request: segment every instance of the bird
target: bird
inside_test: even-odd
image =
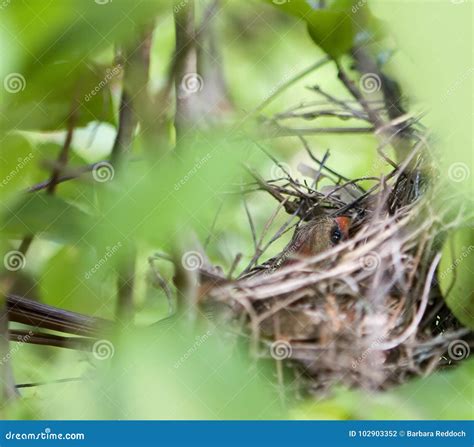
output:
[[[285,263],[288,264],[292,258],[313,256],[323,252],[335,246],[341,242],[349,238],[350,218],[345,216],[334,217],[324,216],[315,219],[297,228],[290,242],[283,251],[283,255],[286,259]]]
[[[242,274],[238,279],[244,279],[265,273],[267,274],[281,268],[292,264],[304,258],[314,256],[332,248],[349,238],[349,233],[351,222],[351,218],[347,216],[319,216],[297,227],[290,241],[282,251],[276,256]]]

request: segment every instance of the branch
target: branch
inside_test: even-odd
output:
[[[407,114],[402,105],[402,93],[398,84],[382,72],[377,65],[362,47],[355,47],[352,52],[358,71],[363,74],[375,74],[381,81],[381,89],[383,96],[386,110],[392,126],[395,130],[396,136],[393,144],[397,157],[397,162],[400,163],[407,157],[411,148],[411,140],[412,133],[410,127],[396,121]]]
[[[134,315],[133,294],[135,279],[136,250],[134,244],[130,243],[128,246],[128,252],[125,259],[122,262],[119,268],[118,275],[118,296],[116,316],[118,320],[128,322],[132,320]]]
[[[111,157],[113,163],[117,163],[126,153],[130,152],[133,141],[135,129],[138,123],[138,111],[135,104],[139,103],[144,104],[148,103],[147,92],[148,76],[150,60],[150,54],[149,56],[153,27],[146,27],[145,31],[131,44],[124,50],[123,61],[124,73],[121,99],[119,109],[119,123],[117,133],[112,150]]]
[[[9,337],[8,317],[6,310],[6,300],[2,297],[0,297],[0,354],[1,358],[0,367],[0,379],[2,383],[1,390],[0,403],[4,404],[8,400],[16,398],[18,394],[15,386],[15,382],[11,365],[10,360]]]
[[[101,161],[99,162],[90,164],[79,168],[77,173],[64,175],[60,176],[56,179],[56,185],[71,180],[75,179],[81,176],[86,173],[93,171],[97,167],[105,163],[109,163],[106,161]],[[51,179],[47,180],[31,186],[25,192],[31,193],[40,191],[44,189],[48,189],[52,181]]]
[[[91,317],[74,312],[47,305],[22,297],[12,294],[6,296],[7,314],[10,321],[32,326],[36,328],[46,329],[61,332],[88,337],[93,337],[98,335],[99,331],[107,330],[112,327],[112,321],[96,317]]]
[[[123,161],[124,156],[130,152],[134,137],[135,130],[142,112],[141,119],[145,120],[148,115],[150,102],[148,96],[147,87],[149,75],[150,53],[153,26],[148,26],[126,50],[124,64],[124,75],[118,129],[111,156],[113,163],[117,164]],[[117,290],[117,318],[121,320],[132,321],[134,312],[133,299],[133,292],[136,252],[134,241],[129,241],[125,244],[128,254],[118,267]],[[140,111],[136,104],[140,104],[144,108]]]
[[[265,138],[276,138],[290,136],[301,136],[321,134],[370,134],[375,131],[375,127],[332,127],[310,128],[289,128],[278,125],[268,126],[267,129],[264,129],[262,137]]]
[[[47,193],[51,195],[55,193],[62,170],[66,167],[68,160],[69,156],[69,152],[72,141],[74,130],[75,114],[73,111],[68,121],[68,125],[66,137],[63,145],[55,165],[54,165],[52,174],[49,182],[47,188]]]
[[[377,112],[372,109],[358,89],[351,80],[350,80],[340,64],[336,61],[336,66],[338,70],[338,76],[341,81],[345,86],[351,94],[359,103],[367,114],[367,116],[376,129],[382,127],[384,123],[381,119]]]
[[[180,7],[175,9],[174,15],[175,33],[175,63],[173,76],[175,81],[176,108],[174,125],[176,130],[176,139],[179,141],[186,131],[196,120],[199,116],[199,110],[197,110],[197,102],[194,96],[195,89],[202,80],[197,76],[197,58],[195,40],[196,36],[194,6],[194,0],[190,0]],[[190,87],[188,90],[188,81],[189,80]]]
[[[10,341],[21,343],[26,343],[47,346],[58,347],[77,350],[91,350],[96,339],[93,339],[85,337],[68,337],[46,333],[20,330],[10,330]]]

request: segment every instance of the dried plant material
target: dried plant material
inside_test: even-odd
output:
[[[426,375],[447,362],[441,358],[455,339],[472,345],[472,333],[458,322],[447,309],[435,279],[435,274],[440,258],[439,248],[433,243],[447,225],[445,217],[449,209],[435,208],[433,198],[437,192],[435,186],[427,187],[432,164],[416,146],[409,161],[395,168],[389,176],[380,178],[368,192],[361,191],[356,180],[347,180],[334,187],[317,191],[288,176],[279,182],[266,182],[257,176],[258,185],[280,202],[288,213],[297,214],[301,220],[299,228],[304,228],[304,222],[323,216],[350,216],[352,221],[349,239],[312,256],[293,256],[288,263],[288,249],[263,264],[246,270],[237,280],[213,283],[204,300],[206,307],[227,304],[225,317],[216,320],[239,325],[239,333],[253,340],[253,346],[261,346],[258,356],[272,357],[288,366],[296,366],[295,378],[305,391],[321,393],[336,384],[376,389],[403,382],[413,375]],[[354,195],[334,193],[338,191],[355,191]],[[298,239],[298,228],[293,239]]]

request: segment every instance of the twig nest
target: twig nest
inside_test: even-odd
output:
[[[240,325],[239,332],[252,339],[252,344],[267,347],[267,357],[291,367],[303,388],[310,392],[326,390],[336,383],[373,389],[403,382],[410,376],[426,374],[442,364],[439,360],[453,338],[468,334],[448,310],[434,279],[439,257],[433,243],[440,231],[440,220],[433,210],[428,197],[420,195],[419,173],[406,174],[396,170],[389,179],[382,179],[371,194],[363,194],[347,203],[342,203],[341,193],[336,198],[313,191],[290,178],[285,186],[265,184],[265,190],[278,189],[272,196],[293,199],[297,190],[298,201],[293,200],[291,210],[325,210],[326,215],[351,214],[353,223],[349,239],[316,255],[295,257],[291,263],[281,261],[285,253],[247,272],[239,279],[216,284],[209,291],[206,301],[208,305],[227,304],[226,324],[230,320]],[[287,356],[275,355],[271,347],[278,343],[286,345]],[[355,185],[353,180],[338,190]],[[439,324],[440,317],[444,321],[443,328]]]

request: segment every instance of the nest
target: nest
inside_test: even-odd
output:
[[[276,268],[279,256],[260,266],[255,265],[261,254],[258,249],[251,264],[234,281],[218,282],[209,289],[204,304],[207,308],[219,309],[217,321],[224,321],[226,327],[250,341],[253,356],[275,359],[281,382],[320,396],[336,384],[374,389],[382,389],[404,382],[415,375],[423,376],[442,366],[451,365],[464,354],[470,331],[461,325],[446,306],[436,280],[436,270],[441,256],[439,251],[445,222],[440,208],[434,209],[432,198],[436,188],[429,181],[430,163],[423,151],[413,150],[411,157],[385,177],[374,179],[374,186],[366,191],[358,185],[363,179],[349,180],[339,176],[333,189],[318,191],[316,186],[323,172],[335,173],[326,166],[326,160],[312,159],[316,162],[314,184],[300,183],[288,174],[276,181],[267,182],[256,175],[256,185],[278,200],[287,213],[298,217],[300,223],[321,214],[350,215],[353,221],[350,239],[327,251],[310,258],[300,259],[286,267]],[[270,240],[280,237],[290,226],[284,226]]]

